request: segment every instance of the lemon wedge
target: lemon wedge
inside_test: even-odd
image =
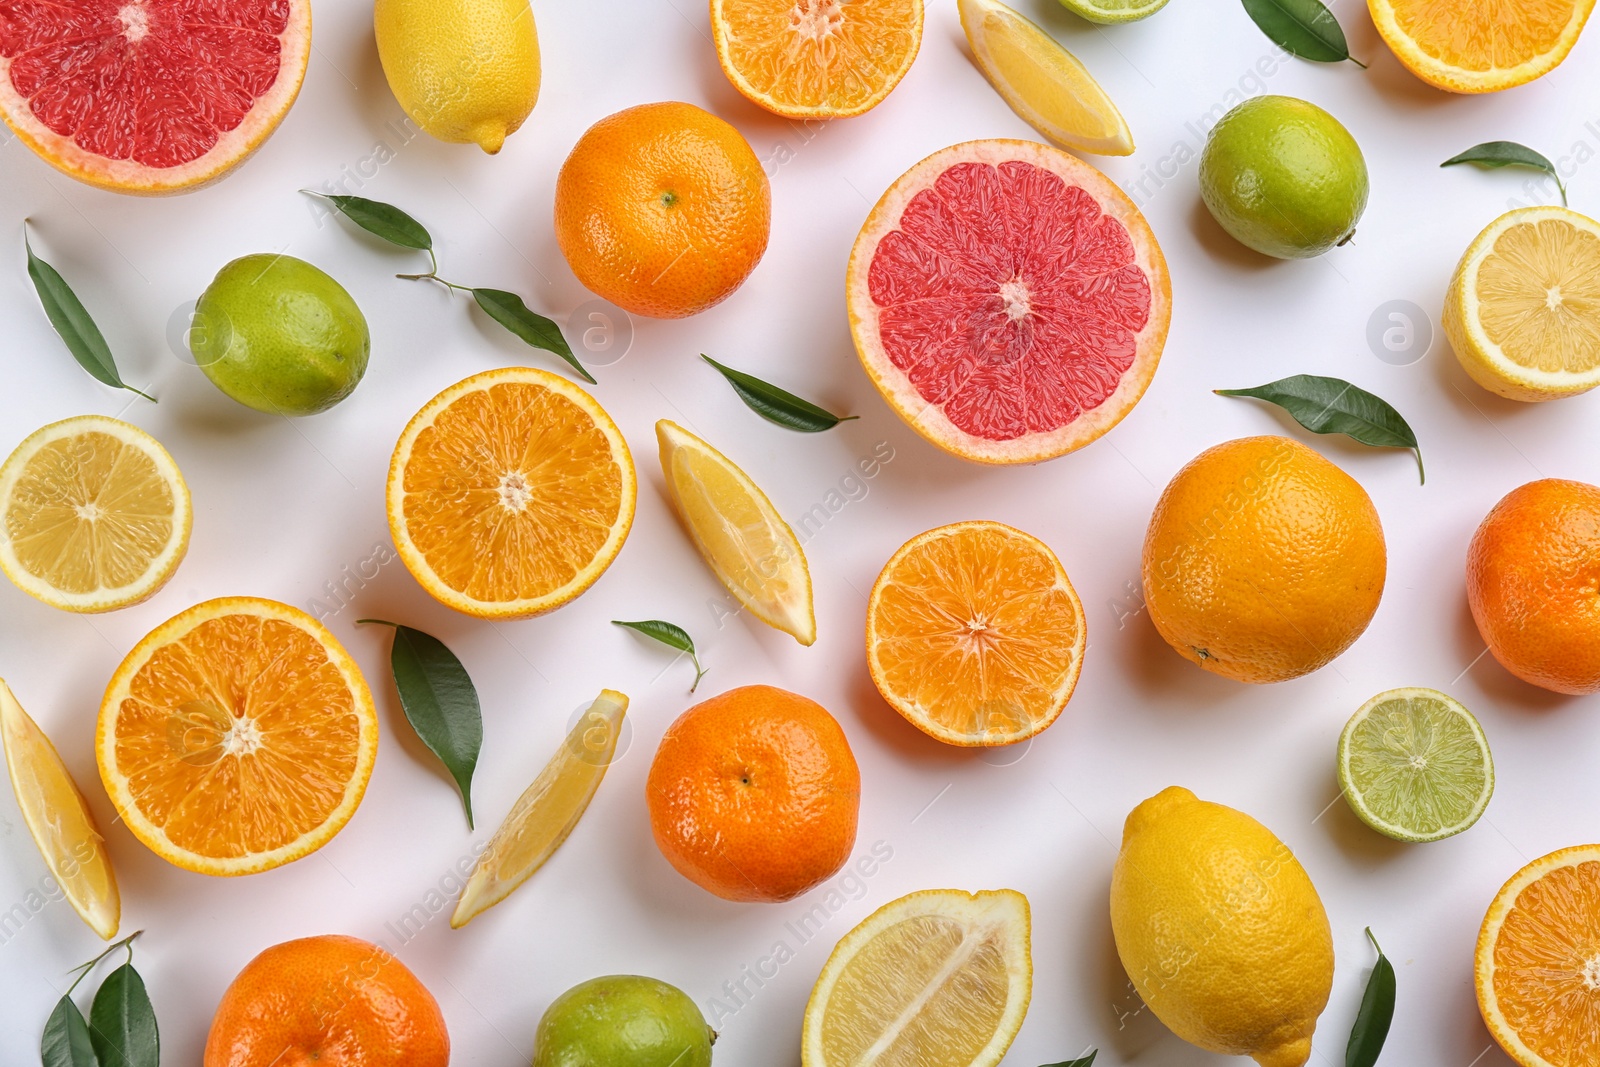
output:
[[[9,774],[23,817],[50,871],[74,910],[103,940],[114,938],[120,924],[120,895],[105,845],[86,803],[52,743],[16,700],[6,683],[0,679],[0,729]]]
[[[660,454],[668,492],[699,551],[722,584],[761,621],[796,638],[805,647],[817,639],[811,578],[804,553],[796,536],[765,495],[744,472],[710,444],[667,419],[656,423]]]
[[[581,716],[561,746],[528,789],[523,792],[491,840],[463,890],[450,922],[457,930],[488,909],[502,901],[526,881],[558,850],[582,818],[615,756],[629,699],[618,691],[604,690]]]
[[[955,890],[929,890],[904,896],[873,913],[837,944],[812,991],[803,1022],[802,1067],[863,1067],[913,1063],[920,1067],[992,1067],[1000,1062],[1021,1027],[1031,998],[1030,910],[1025,896],[1010,889],[972,893]]]
[[[960,19],[978,67],[1010,107],[1048,140],[1060,147],[1102,155],[1130,155],[1136,150],[1132,135],[1120,111],[1082,64],[1033,22],[997,0],[958,0]]]

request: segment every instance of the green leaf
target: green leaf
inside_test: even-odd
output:
[[[1472,164],[1489,170],[1507,167],[1523,167],[1545,172],[1555,180],[1564,205],[1567,204],[1567,190],[1554,164],[1542,154],[1521,144],[1509,141],[1491,141],[1478,144],[1443,162],[1440,166],[1445,167],[1462,164]]]
[[[110,973],[94,997],[90,1015],[91,1043],[102,1067],[159,1067],[159,1036],[155,1014],[142,979],[129,961]]]
[[[1364,64],[1350,55],[1346,38],[1338,21],[1320,0],[1242,0],[1245,10],[1267,37],[1292,54],[1311,61],[1329,63],[1349,60],[1364,68]]]
[[[426,228],[411,216],[393,205],[357,196],[323,194],[310,189],[302,192],[325,199],[360,228],[396,246],[432,252],[432,239]]]
[[[48,1019],[41,1042],[41,1058],[43,1067],[98,1067],[99,1062],[95,1053],[88,1024],[70,996],[63,996]]]
[[[700,665],[692,638],[684,629],[672,623],[659,620],[626,621],[612,620],[614,624],[634,630],[672,648],[689,655],[697,673],[690,690],[693,693],[707,670]]]
[[[1076,1059],[1068,1061],[1063,1061],[1057,1064],[1045,1065],[1045,1067],[1091,1067],[1097,1055],[1098,1049],[1089,1052],[1086,1056]]]
[[[530,346],[552,352],[564,360],[586,381],[592,384],[597,382],[577,359],[555,322],[530,310],[516,293],[486,288],[474,288],[470,290],[478,304],[488,315]]]
[[[24,225],[24,235],[28,273],[50,322],[76,360],[92,377],[113,388],[125,389],[154,402],[153,397],[124,383],[103,335],[85,307],[61,275],[50,264],[34,255]]]
[[[481,711],[475,688],[461,661],[441,642],[427,633],[406,626],[370,619],[358,621],[392,626],[396,631],[391,653],[391,668],[403,711],[421,740],[443,763],[456,782],[462,796],[470,828],[474,828],[470,789],[483,738]]]
[[[1391,1026],[1396,1001],[1396,977],[1394,969],[1368,927],[1366,933],[1378,955],[1347,1045],[1346,1067],[1373,1067],[1380,1055]]]
[[[1416,455],[1421,481],[1426,482],[1417,438],[1404,418],[1387,402],[1341,379],[1310,375],[1297,375],[1250,389],[1214,390],[1218,395],[1255,398],[1280,406],[1305,428],[1319,434],[1342,433],[1361,443],[1377,447],[1410,448]]]
[[[722,374],[745,404],[768,421],[792,430],[810,433],[825,431],[844,421],[855,419],[859,416],[838,416],[796,395],[744,372],[728,367],[702,353],[703,359]]]

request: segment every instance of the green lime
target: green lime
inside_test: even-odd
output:
[[[711,1048],[715,1035],[692,1000],[678,988],[652,978],[633,976],[605,976],[579,984],[557,998],[542,1017],[536,1029],[533,1067],[709,1067],[712,1060]]]
[[[1241,243],[1266,255],[1284,259],[1318,256],[1350,239],[1369,199],[1369,180],[1364,158],[1354,138],[1332,115],[1307,101],[1281,96],[1262,96],[1245,101],[1226,114],[1211,131],[1201,157],[1199,180],[1203,200],[1220,225]]]
[[[1351,718],[1341,734],[1337,754],[1339,783],[1345,798],[1357,816],[1378,832],[1402,841],[1425,842],[1447,838],[1470,828],[1485,811],[1494,788],[1493,764],[1486,738],[1478,722],[1462,704],[1441,692],[1425,688],[1399,688],[1375,695]]]
[[[354,390],[368,367],[370,337],[366,320],[348,292],[333,278],[309,263],[285,255],[261,254],[242,257],[224,266],[198,301],[189,337],[189,346],[203,372],[222,392],[242,404],[264,412],[296,416],[314,414],[331,408]]]
[[[1166,5],[1169,0],[1060,0],[1061,4],[1071,12],[1089,21],[1101,24],[1114,24],[1134,21],[1148,17]]]

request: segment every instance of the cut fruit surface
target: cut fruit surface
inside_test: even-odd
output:
[[[1486,914],[1476,946],[1475,979],[1478,1003],[1488,1030],[1505,1052],[1522,1067],[1584,1067],[1600,1062],[1600,1016],[1595,1007],[1600,988],[1600,845],[1581,845],[1556,852],[1529,863],[1501,888]]]
[[[1118,108],[1083,65],[1037,25],[997,0],[959,0],[960,20],[978,67],[1010,107],[1035,129],[1059,147],[1107,155],[1130,155],[1136,150],[1132,135]]]
[[[1509,3],[1490,3],[1479,0],[1367,0],[1374,23],[1397,58],[1419,78],[1439,88],[1461,93],[1483,93],[1511,88],[1538,78],[1560,64],[1569,55],[1594,7],[1595,0],[1521,0]]]
[[[176,866],[208,875],[254,874],[299,859],[327,843],[350,820],[366,788],[377,748],[378,724],[370,692],[356,664],[325,626],[297,608],[256,597],[229,597],[201,603],[158,626],[129,653],[112,678],[101,707],[96,742],[101,779],[125,824],[144,844]]]
[[[387,488],[388,519],[399,555],[418,582],[441,603],[467,614],[485,618],[527,618],[558,608],[588,589],[611,564],[629,533],[635,512],[636,476],[631,454],[615,423],[588,393],[559,375],[531,368],[505,368],[475,375],[437,394],[408,424],[393,453]]]
[[[803,645],[811,645],[817,639],[811,577],[805,556],[797,537],[759,487],[729,459],[706,442],[667,419],[656,423],[660,454],[667,490],[699,553],[725,587],[761,621],[792,636]]]
[[[1081,603],[1056,555],[1039,539],[999,523],[973,520],[922,533],[900,548],[884,567],[871,593],[865,627],[869,672],[885,700],[909,721],[938,740],[965,746],[1007,745],[1033,736],[1057,720],[1076,686],[1086,645],[1086,623]]]
[[[494,835],[463,890],[450,921],[453,928],[461,928],[478,915],[502,901],[531,877],[562,845],[583,816],[613,761],[629,701],[623,693],[605,689],[575,723],[563,744],[516,803]]]
[[[1533,402],[1574,395],[1600,386],[1600,223],[1568,208],[1550,206],[1516,209],[1501,216],[1477,237],[1461,259],[1448,290],[1442,324],[1463,367],[1478,384],[1510,399]]]
[[[919,51],[924,21],[923,0],[710,0],[711,25],[721,66],[731,82],[744,96],[765,109],[790,118],[837,118],[858,115],[881,103],[905,75]]]
[[[1012,890],[987,891],[929,890],[899,898],[872,914],[838,943],[819,976],[805,1011],[802,1044],[802,1067],[991,1067],[999,1063],[1021,1027],[1032,994],[1031,923],[1027,898]]]
[[[923,160],[894,183],[873,209],[854,245],[848,269],[847,294],[852,332],[861,363],[892,408],[925,438],[958,456],[986,463],[1033,463],[1075,450],[1104,434],[1133,408],[1155,373],[1170,321],[1170,285],[1165,260],[1147,224],[1133,203],[1098,171],[1069,154],[1033,141],[987,140],[954,145]]]
[[[27,826],[51,874],[76,912],[103,940],[112,940],[120,924],[120,896],[109,856],[90,810],[53,744],[22,708],[4,681],[0,679],[0,733],[12,786]]]
[[[219,178],[251,154],[276,128],[298,94],[311,50],[310,0],[0,0],[0,113],[26,144],[60,171],[90,184],[127,193],[158,194],[182,191]]]
[[[1116,24],[1134,21],[1148,17],[1165,6],[1168,0],[1061,0],[1064,7],[1081,17],[1098,24]]]
[[[1414,842],[1438,841],[1464,831],[1478,821],[1488,804],[1494,789],[1493,765],[1488,743],[1478,722],[1461,703],[1436,690],[1412,687],[1382,692],[1363,705],[1346,725],[1338,745],[1338,776],[1342,793],[1356,815],[1378,832],[1399,840]]]
[[[192,523],[191,497],[171,455],[152,436],[127,423],[101,416],[82,416],[47,425],[24,440],[0,469],[0,567],[19,588],[47,604],[63,610],[87,613],[111,611],[141,602],[159,590],[175,572],[187,550]]]

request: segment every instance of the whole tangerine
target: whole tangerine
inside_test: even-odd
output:
[[[754,685],[733,689],[690,708],[669,727],[657,751],[647,779],[647,799],[654,838],[663,855],[684,876],[717,896],[736,901],[779,902],[797,897],[837,872],[848,858],[856,836],[860,797],[859,769],[841,726],[823,707],[807,698],[772,686]]]

